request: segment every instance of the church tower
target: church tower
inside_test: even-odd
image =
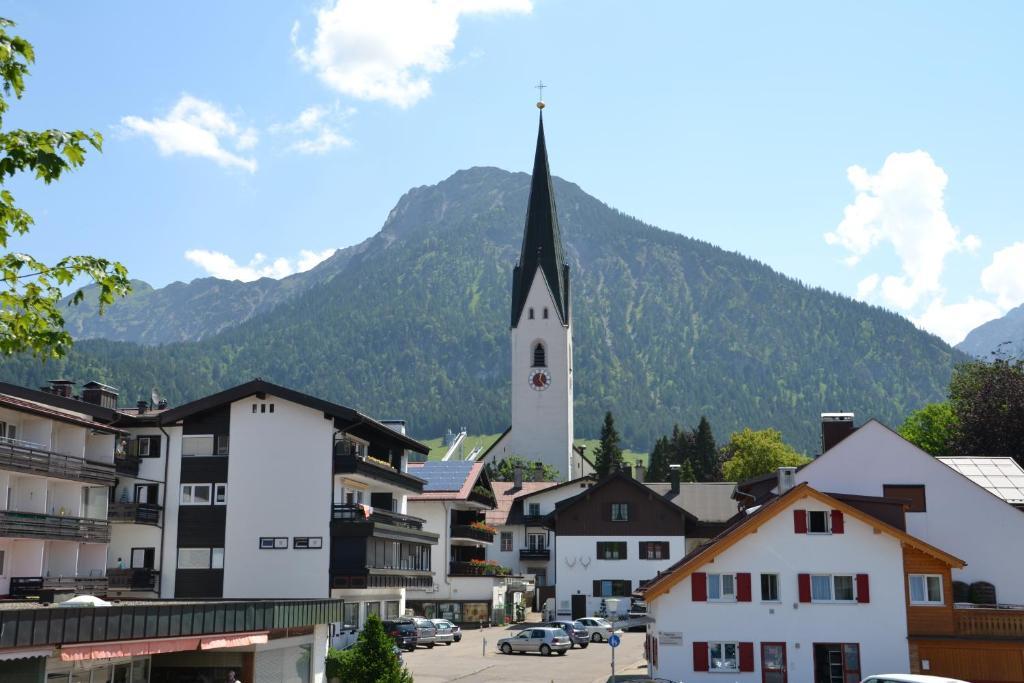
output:
[[[513,272],[511,312],[511,396],[512,424],[506,449],[509,453],[557,467],[562,481],[581,475],[573,449],[573,365],[569,267],[565,260],[557,217],[553,187],[549,168],[541,113],[521,254]]]

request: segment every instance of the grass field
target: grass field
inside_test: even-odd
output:
[[[492,434],[490,435],[467,435],[461,449],[461,454],[456,454],[453,458],[462,459],[480,445],[485,450],[499,438],[501,434]],[[447,447],[442,445],[442,437],[422,441],[431,448],[428,458],[430,460],[440,460],[447,451]],[[648,458],[648,454],[629,450],[624,450],[624,459],[628,465],[634,465],[638,459],[646,465]],[[575,439],[576,446],[586,445],[586,455],[590,456],[599,442],[599,439]]]

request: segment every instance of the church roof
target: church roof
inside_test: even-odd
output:
[[[513,273],[513,290],[511,314],[511,326],[516,327],[520,318],[537,269],[541,270],[551,291],[560,320],[566,326],[569,322],[570,311],[569,296],[569,268],[565,261],[558,222],[553,187],[548,162],[543,125],[543,119],[541,115],[520,260]]]

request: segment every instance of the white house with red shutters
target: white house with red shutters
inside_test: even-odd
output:
[[[763,683],[846,683],[873,674],[908,670],[909,662],[904,546],[926,554],[945,566],[961,568],[964,562],[910,535],[895,525],[866,512],[887,504],[880,499],[833,497],[801,484],[757,508],[753,508],[712,541],[694,550],[639,591],[649,605],[648,654],[651,675],[673,680]]]

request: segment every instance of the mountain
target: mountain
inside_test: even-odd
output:
[[[156,386],[174,404],[259,376],[364,410],[382,418],[407,418],[413,436],[432,437],[455,425],[477,433],[498,433],[509,424],[509,317],[511,270],[519,254],[530,177],[493,168],[475,168],[458,172],[437,185],[415,188],[401,198],[378,234],[342,256],[329,276],[297,289],[260,313],[252,303],[224,302],[234,287],[259,300],[258,290],[220,281],[176,286],[181,296],[159,290],[141,293],[165,307],[127,313],[111,308],[110,320],[129,315],[134,340],[199,339],[153,346],[107,340],[80,341],[67,359],[42,365],[30,358],[7,359],[0,368],[1,378],[33,386],[55,374],[117,385],[129,405]],[[897,425],[910,410],[943,398],[953,364],[966,357],[897,315],[821,289],[810,288],[751,259],[675,233],[660,230],[610,208],[571,183],[555,179],[559,215],[572,275],[577,435],[596,437],[605,410],[612,410],[626,446],[644,450],[677,422],[692,425],[705,413],[723,442],[734,429],[776,427],[797,447],[814,453],[819,443],[817,417],[821,411],[850,410]],[[222,305],[218,314],[192,308]]]
[[[1009,358],[1024,358],[1024,303],[1002,317],[985,323],[971,331],[962,342],[956,345],[957,349],[972,356],[988,360],[995,356]]]

